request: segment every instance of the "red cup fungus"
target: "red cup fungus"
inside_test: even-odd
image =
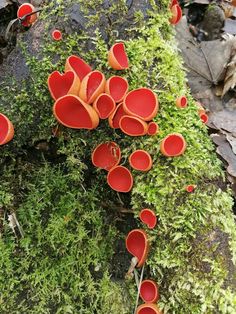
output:
[[[6,144],[11,141],[14,135],[14,128],[12,123],[8,118],[8,117],[1,113],[0,114],[0,145],[2,145]]]
[[[93,104],[93,106],[96,111],[101,119],[106,119],[113,113],[116,108],[116,105],[114,100],[110,95],[103,93],[99,95]]]
[[[77,129],[93,129],[97,127],[99,123],[99,117],[93,107],[83,102],[79,97],[72,95],[66,95],[58,99],[57,99],[53,107],[53,112],[56,119],[62,124],[67,127]]]
[[[140,220],[145,224],[146,224],[149,229],[151,229],[155,228],[155,227],[157,223],[157,218],[155,214],[152,210],[145,208],[147,209],[142,209],[139,215]]]
[[[128,192],[132,189],[133,185],[133,178],[131,173],[126,167],[122,166],[114,166],[109,172],[107,176],[107,181],[110,187],[114,190],[118,192],[122,192],[124,193]]]
[[[126,238],[126,247],[129,253],[131,254],[138,259],[138,262],[137,267],[141,267],[146,261],[149,250],[149,244],[146,232],[144,230],[140,229],[135,229],[131,231],[130,231]]]
[[[18,18],[22,18],[26,15],[31,13],[35,11],[35,7],[31,4],[29,3],[25,3],[21,5],[20,5],[19,9],[18,7],[17,16]],[[21,23],[23,26],[28,27],[32,25],[37,19],[37,13],[30,15],[25,18]]]
[[[123,99],[128,91],[129,87],[128,81],[124,78],[119,76],[111,76],[107,81],[105,87],[105,92],[108,94],[113,98],[116,103],[120,103]]]
[[[177,4],[173,5],[171,8],[172,16],[169,21],[170,21],[170,23],[174,25],[179,24],[177,23],[181,20],[182,16],[182,11],[181,7]]]
[[[149,153],[144,150],[136,150],[131,154],[129,158],[129,162],[132,168],[136,170],[143,171],[145,172],[150,170],[152,166],[152,159]]]
[[[119,122],[120,129],[126,134],[130,136],[141,136],[147,134],[147,131],[148,127],[146,122],[136,117],[127,115],[123,115],[125,116],[122,116]]]
[[[111,67],[116,70],[120,70],[127,69],[129,68],[129,64],[127,55],[125,49],[124,43],[115,43],[111,48],[108,53],[108,62]]]
[[[160,149],[163,155],[167,156],[168,157],[173,157],[182,155],[185,152],[187,144],[184,138],[181,134],[177,133],[173,133],[168,135],[161,141]]]
[[[125,97],[123,103],[125,112],[129,115],[137,117],[144,120],[145,121],[149,121],[153,119],[156,115],[158,111],[158,102],[156,94],[150,89],[146,88],[140,88],[129,92]]]
[[[187,185],[185,188],[185,190],[189,193],[195,192],[193,191],[196,189],[196,185]]]
[[[158,285],[152,280],[144,280],[141,282],[140,291],[140,296],[145,303],[156,303],[159,299],[160,298],[159,294]]]
[[[157,134],[158,134],[159,130],[159,127],[157,123],[152,121],[148,123],[148,127],[147,134],[151,136],[153,136]]]
[[[181,96],[177,98],[176,101],[176,105],[178,108],[182,108],[182,109],[187,107],[188,103],[188,101],[186,97],[187,96]]]
[[[60,41],[62,38],[62,34],[60,30],[55,29],[52,33],[52,38],[56,41]]]
[[[105,143],[99,144],[94,150],[92,153],[92,162],[94,166],[104,169],[108,171],[115,166],[119,164],[121,157],[121,151],[119,147],[116,143],[112,142],[107,142]]]
[[[65,73],[61,74],[61,73],[57,71],[53,71],[49,76],[47,81],[49,90],[52,97],[55,100],[59,98],[68,94],[77,95],[79,94],[80,82],[79,78],[77,76],[73,71],[69,71]]]
[[[201,115],[200,113],[200,117],[202,121],[202,122],[206,124],[207,123],[209,119],[207,114],[206,113],[202,113]]]

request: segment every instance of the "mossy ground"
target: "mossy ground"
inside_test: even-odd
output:
[[[91,24],[99,23],[101,16],[111,17],[106,42],[97,30],[92,38],[82,31],[71,33],[61,42],[51,42],[49,31],[45,33],[40,56],[33,56],[22,38],[19,43],[30,71],[30,78],[20,87],[9,77],[0,92],[1,109],[13,122],[17,131],[13,142],[1,148],[1,176],[0,205],[8,213],[15,210],[25,233],[24,239],[15,239],[5,219],[2,230],[0,264],[0,313],[99,313],[103,314],[114,313],[130,314],[134,305],[135,289],[133,282],[120,284],[111,280],[111,263],[115,245],[120,237],[115,221],[119,218],[116,207],[125,206],[134,210],[135,216],[143,206],[152,208],[158,214],[158,227],[149,233],[151,241],[151,249],[145,273],[153,278],[160,284],[161,300],[159,304],[166,312],[179,314],[200,313],[236,313],[235,278],[229,279],[229,271],[233,271],[236,257],[236,234],[230,193],[226,188],[222,190],[217,183],[224,181],[224,175],[205,127],[200,120],[193,100],[187,88],[185,75],[168,20],[168,3],[157,4],[150,0],[149,20],[144,23],[141,12],[136,12],[136,20],[126,44],[131,67],[122,73],[129,81],[131,89],[143,86],[152,88],[158,95],[160,107],[156,120],[160,127],[160,135],[153,137],[132,138],[109,128],[107,122],[102,122],[95,131],[77,131],[59,127],[59,136],[55,137],[52,131],[58,126],[52,114],[52,102],[46,84],[47,77],[55,69],[62,70],[66,59],[72,53],[79,55],[94,67],[103,71],[107,78],[116,72],[107,67],[107,50],[114,41],[121,38],[115,30],[121,23],[127,12],[125,1],[116,1],[111,7],[101,10],[102,0],[83,3],[84,12],[88,14],[93,8],[93,18]],[[153,157],[155,167],[148,173],[133,172],[135,183],[131,195],[120,195],[109,189],[106,183],[106,173],[93,167],[90,160],[91,151],[97,144],[107,140],[117,141],[122,149],[122,164],[126,165],[129,154],[136,149],[146,149]],[[169,132],[181,132],[186,139],[188,146],[185,154],[177,158],[165,158],[159,152],[160,140]],[[47,30],[52,29],[49,18],[57,15],[61,20],[65,11],[63,1],[52,1],[41,17]],[[189,106],[181,111],[175,107],[175,98],[183,94],[188,94]],[[222,240],[214,236],[215,229],[228,239],[225,243],[224,257],[217,248]],[[189,184],[197,184],[195,193],[187,194],[183,188]],[[205,243],[211,237],[215,240],[214,245]]]

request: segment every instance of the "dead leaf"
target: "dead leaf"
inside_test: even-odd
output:
[[[222,110],[224,111],[214,112],[211,115],[211,121],[215,126],[218,130],[224,130],[230,133],[236,133],[236,110],[230,110],[232,111],[226,110]]]
[[[9,6],[9,2],[6,0],[0,0],[0,9],[5,8],[8,4]]]
[[[224,87],[222,95],[223,96],[231,89],[235,87],[236,83],[236,54],[229,63],[228,62],[227,69],[224,81]]]
[[[224,24],[223,30],[224,32],[229,34],[234,35],[236,34],[236,21],[232,19],[229,19],[229,18],[225,20],[225,26]]]
[[[222,84],[220,84],[216,86],[215,91],[215,95],[219,97],[221,97],[223,93],[224,85]]]
[[[224,12],[225,16],[226,19],[227,19],[232,16],[234,12],[234,8],[229,4],[225,2],[222,2],[221,6]],[[226,20],[225,21],[226,24]]]
[[[232,150],[236,156],[236,137],[229,133],[227,133],[226,136],[227,141],[229,142],[232,148]]]
[[[194,0],[190,3],[206,4],[209,4],[211,2],[208,0]]]
[[[204,105],[205,108],[210,112],[214,112],[221,111],[225,109],[221,98],[216,96],[215,93],[215,89],[213,86],[211,89],[207,89],[202,91],[196,92],[192,92],[193,96]]]
[[[229,62],[232,54],[236,46],[236,38],[227,36],[226,35],[224,40],[216,40],[201,42],[200,44],[196,42],[189,31],[186,19],[184,16],[176,28],[177,30],[177,34],[176,36],[179,43],[179,47],[182,53],[183,58],[187,68],[190,70],[191,75],[198,77],[203,81],[203,89],[207,79],[208,83],[206,87],[207,89],[211,83],[216,84],[220,81],[224,79],[226,71],[226,66]],[[190,85],[194,85],[196,78],[194,80],[190,81]]]
[[[212,81],[215,85],[224,78],[226,70],[226,66],[228,63],[232,54],[232,50],[234,50],[234,46],[236,43],[236,39],[232,40],[231,38],[229,39],[224,41],[218,40],[210,41],[206,41],[201,43],[201,47],[202,53],[205,59],[209,69],[210,74],[211,74]]]
[[[218,145],[216,152],[228,163],[227,171],[231,176],[236,177],[236,156],[232,151],[230,144],[227,141],[225,136],[221,134],[222,135],[216,134],[212,134],[211,137],[214,140],[212,141]]]

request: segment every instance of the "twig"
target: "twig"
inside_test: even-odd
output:
[[[20,18],[17,18],[22,22],[23,20],[24,22],[26,18],[32,15],[42,11],[44,9],[39,9],[37,10],[27,14]]]
[[[15,23],[18,22],[16,23],[20,24],[20,22],[18,18],[15,19],[10,21],[7,27],[5,34],[5,40],[9,39],[8,38],[8,35],[10,30]]]
[[[131,209],[129,209],[122,207],[120,207],[118,208],[121,213],[133,214],[135,212]]]
[[[131,260],[130,266],[126,275],[126,278],[130,278],[128,277],[132,276],[132,274],[138,262],[138,261],[137,257],[133,257]]]
[[[135,283],[136,281],[137,290],[139,287],[140,279],[138,273],[136,269],[134,269]]]
[[[18,221],[18,220],[15,213],[13,212],[12,214],[8,215],[8,217],[9,225],[13,232],[16,238],[17,238],[17,234],[15,230],[16,226],[17,227],[22,238],[24,237],[24,233],[22,228]]]
[[[130,10],[133,4],[133,0],[131,0],[129,7],[128,5],[128,10]]]
[[[13,213],[14,218],[19,231],[22,238],[24,237],[24,233],[22,228],[21,225],[20,225],[15,213]]]
[[[117,191],[117,195],[119,200],[122,205],[124,205],[123,201],[122,201],[120,196],[118,192]]]
[[[136,301],[134,312],[134,314],[136,314],[136,312],[138,305],[139,298],[141,285],[143,279],[144,269],[144,264],[141,271],[141,273],[139,283],[137,296]]]
[[[0,208],[0,238],[3,232],[3,227],[4,213],[4,209],[2,208]]]

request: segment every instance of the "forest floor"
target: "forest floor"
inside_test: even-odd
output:
[[[224,163],[228,179],[236,198],[236,93],[235,86],[236,82],[235,78],[236,62],[236,33],[235,8],[228,3],[222,2],[211,5],[209,1],[194,1],[192,5],[188,6],[182,19],[176,28],[176,37],[180,51],[184,60],[187,74],[189,87],[194,98],[202,104],[207,111],[209,119],[207,123],[209,130],[209,134],[216,145],[216,151],[218,155]],[[233,208],[236,212],[236,207]]]

